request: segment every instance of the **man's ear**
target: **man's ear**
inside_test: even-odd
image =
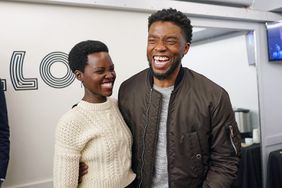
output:
[[[184,55],[187,54],[190,48],[190,43],[187,42],[185,45],[184,51]]]
[[[82,81],[83,75],[83,73],[81,71],[77,70],[76,69],[74,73],[77,80],[78,79],[80,81]]]

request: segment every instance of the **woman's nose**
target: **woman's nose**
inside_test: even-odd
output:
[[[110,71],[106,73],[106,78],[115,78],[115,72],[114,71]]]

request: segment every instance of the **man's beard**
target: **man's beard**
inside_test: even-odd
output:
[[[154,77],[159,80],[164,80],[168,78],[178,67],[181,63],[181,58],[177,58],[175,62],[169,68],[165,73],[158,73],[154,72],[153,68],[152,67],[152,62],[151,64],[149,58],[148,60],[150,69],[153,74]]]

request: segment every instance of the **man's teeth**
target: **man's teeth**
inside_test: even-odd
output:
[[[166,64],[169,60],[169,58],[164,56],[154,56],[154,63],[157,65],[162,65]]]
[[[157,61],[167,61],[169,58],[168,57],[158,56],[154,56],[154,60]]]

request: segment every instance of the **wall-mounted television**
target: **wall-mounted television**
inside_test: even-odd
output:
[[[267,24],[266,22],[267,35],[268,51],[268,55],[269,61],[282,61],[282,22],[268,22]]]

